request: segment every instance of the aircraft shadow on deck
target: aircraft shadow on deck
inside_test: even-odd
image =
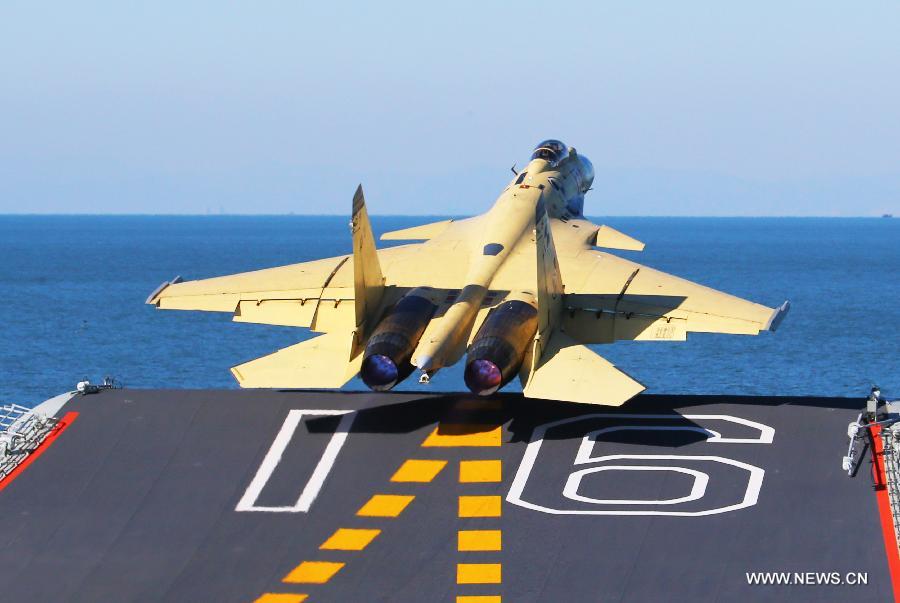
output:
[[[408,434],[438,423],[439,434],[455,434],[474,433],[499,424],[507,424],[511,443],[528,442],[535,427],[555,421],[589,415],[614,414],[650,414],[671,415],[682,426],[698,429],[655,433],[643,431],[614,431],[603,435],[599,441],[628,444],[680,447],[707,439],[699,425],[683,416],[679,409],[690,408],[693,413],[700,406],[728,404],[734,406],[802,406],[826,409],[859,410],[865,403],[855,398],[703,395],[640,395],[622,407],[607,407],[525,398],[519,394],[503,394],[483,399],[467,393],[426,394],[394,392],[374,395],[376,405],[360,408],[350,433]],[[331,416],[306,421],[309,432],[334,432],[336,420]],[[555,429],[544,434],[544,439],[563,440],[583,437],[583,431],[577,428]],[[377,404],[378,399],[387,396],[408,398],[400,401]]]

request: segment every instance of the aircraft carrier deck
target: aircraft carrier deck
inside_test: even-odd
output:
[[[109,390],[93,395],[75,396],[54,413],[61,420],[40,446],[0,484],[0,601],[46,602],[405,602],[510,603],[590,601],[889,601],[895,597],[899,561],[879,465],[865,460],[855,480],[840,469],[847,428],[864,402],[857,399],[672,396],[642,395],[619,410],[530,400],[512,394],[486,400],[458,394],[441,395],[254,391]],[[790,584],[749,584],[748,572],[787,572]]]

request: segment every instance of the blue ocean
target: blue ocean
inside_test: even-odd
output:
[[[230,315],[195,312],[159,312],[143,302],[158,284],[175,276],[196,279],[310,260],[351,252],[346,217],[272,216],[0,216],[0,282],[3,294],[3,324],[0,328],[0,403],[33,404],[72,388],[83,377],[97,382],[107,375],[132,388],[236,388],[227,368],[312,336],[302,329],[231,323]],[[887,394],[900,395],[900,219],[781,218],[593,218],[647,243],[645,252],[619,252],[630,259],[771,306],[791,299],[792,310],[778,331],[755,337],[693,334],[687,343],[621,342],[596,350],[658,394],[699,394],[864,396],[872,383],[880,384]],[[398,389],[448,391],[464,389],[461,366],[443,370],[425,387],[410,379]],[[377,234],[438,219],[376,216],[372,221]],[[355,379],[347,389],[365,387]]]

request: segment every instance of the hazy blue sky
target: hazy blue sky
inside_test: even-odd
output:
[[[900,4],[893,2],[687,2],[345,3],[333,2],[47,3],[5,1],[0,8],[0,212],[219,213],[347,213],[356,183],[363,181],[371,213],[468,214],[485,210],[509,179],[509,165],[527,161],[530,148],[541,138],[560,137],[592,159],[599,175],[585,207],[588,214],[667,215],[872,215],[900,211]]]

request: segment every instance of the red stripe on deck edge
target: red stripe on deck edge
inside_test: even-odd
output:
[[[881,431],[880,426],[876,432],[873,428],[874,442],[874,456],[876,467],[876,493],[885,549],[891,578],[895,603],[900,601],[900,556],[896,539],[891,510],[889,496],[884,478],[885,474],[885,468],[883,458],[883,447],[881,439]]]
[[[30,454],[11,472],[0,481],[0,492],[6,487],[45,451],[78,416],[78,412],[68,412],[59,421],[34,451]]]

